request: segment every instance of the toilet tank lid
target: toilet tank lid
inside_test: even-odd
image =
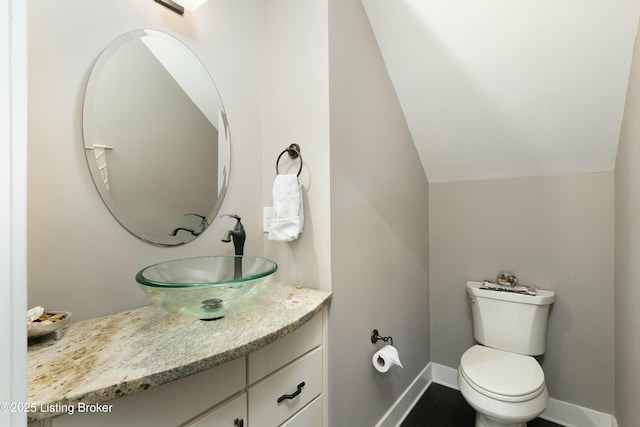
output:
[[[549,290],[537,289],[537,295],[526,295],[518,293],[505,292],[501,292],[493,290],[481,289],[483,282],[473,281],[468,281],[466,284],[468,291],[471,295],[478,297],[483,297],[492,299],[522,303],[536,305],[549,305],[553,303],[555,299],[555,293]]]
[[[512,353],[479,345],[475,345],[466,351],[461,358],[460,365],[467,377],[479,387],[495,394],[511,397],[524,396],[535,392],[544,386],[544,371],[533,357]]]

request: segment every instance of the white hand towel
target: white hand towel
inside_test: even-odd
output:
[[[302,187],[295,174],[276,175],[273,186],[273,212],[269,234],[269,239],[276,241],[291,241],[296,239],[303,228],[304,224],[303,197]]]

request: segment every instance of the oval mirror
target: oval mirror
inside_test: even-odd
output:
[[[105,204],[120,224],[137,237],[152,244],[167,246],[184,244],[194,239],[206,229],[218,212],[227,188],[230,166],[230,146],[229,131],[223,105],[213,80],[202,63],[188,47],[170,35],[157,31],[144,29],[126,33],[109,44],[96,61],[88,81],[83,110],[83,133],[85,154],[94,183]]]

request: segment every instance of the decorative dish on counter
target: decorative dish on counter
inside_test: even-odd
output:
[[[58,340],[62,338],[63,330],[67,324],[71,316],[71,312],[61,311],[45,311],[43,307],[38,306],[28,310],[27,315],[27,334],[29,340],[45,336],[50,334],[54,334],[54,339]]]

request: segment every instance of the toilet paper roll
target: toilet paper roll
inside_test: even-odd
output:
[[[391,345],[386,345],[374,354],[372,358],[372,362],[374,367],[378,372],[385,373],[394,365],[401,366],[399,367],[404,368],[400,361],[397,349]]]

